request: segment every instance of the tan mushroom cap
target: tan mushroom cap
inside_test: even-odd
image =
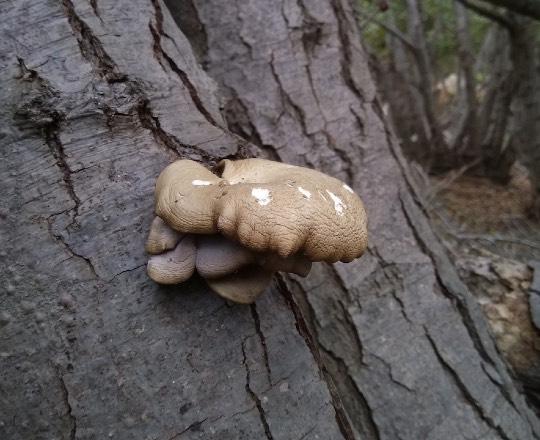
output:
[[[237,273],[223,277],[214,279],[205,279],[210,288],[221,296],[232,301],[243,304],[252,304],[257,298],[271,283],[273,272],[268,272],[261,269],[245,268]]]
[[[217,199],[221,196],[223,180],[212,173],[204,167],[196,162],[188,160],[180,160],[171,164],[164,169],[158,178],[155,191],[155,213],[174,229],[182,233],[211,234],[218,232],[214,216],[214,209]]]
[[[218,167],[222,174],[221,179],[196,162],[183,160],[173,163],[162,172],[156,186],[156,213],[175,229],[181,232],[212,234],[218,232],[254,251],[261,252],[273,252],[284,258],[297,254],[305,256],[311,261],[348,262],[362,255],[367,245],[367,219],[362,202],[352,189],[339,180],[314,170],[261,159],[249,159],[238,161],[223,160]]]
[[[145,246],[146,253],[154,255],[163,253],[165,251],[170,250],[175,248],[182,235],[178,232],[171,228],[159,217],[155,217],[151,225],[149,234]]]
[[[185,281],[193,275],[195,269],[196,255],[196,250],[195,241],[193,236],[186,235],[181,238],[180,241],[173,250],[157,255],[152,255],[149,259],[147,266],[147,272],[150,278],[160,284],[177,284]]]

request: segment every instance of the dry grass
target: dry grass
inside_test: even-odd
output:
[[[439,199],[455,222],[470,232],[482,233],[497,232],[512,232],[513,225],[511,221],[530,222],[527,218],[527,209],[531,202],[531,187],[527,177],[518,176],[507,186],[498,185],[485,178],[462,176],[439,192]]]
[[[453,180],[443,177],[433,178],[438,191],[431,199],[430,210],[436,226],[443,237],[459,246],[467,242],[467,246],[479,246],[501,256],[514,259],[526,263],[530,260],[540,260],[540,223],[528,218],[527,212],[532,200],[532,188],[525,172],[519,165],[513,171],[513,178],[508,186],[499,185],[485,178],[465,176],[459,176]],[[449,184],[440,184],[447,180]]]

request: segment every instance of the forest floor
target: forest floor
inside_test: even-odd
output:
[[[532,197],[531,186],[526,176],[520,171],[516,171],[510,183],[505,186],[493,182],[486,178],[462,176],[454,180],[446,178],[434,178],[438,190],[432,198],[430,209],[435,211],[435,221],[441,226],[445,233],[460,241],[476,242],[483,247],[504,257],[518,260],[526,264],[530,261],[540,260],[540,222],[527,218],[527,209]]]
[[[525,173],[517,168],[510,183],[504,187],[485,178],[450,175],[442,177],[431,178],[431,189],[425,196],[430,214],[437,231],[450,251],[462,278],[468,285],[486,314],[499,349],[504,355],[523,385],[531,402],[540,412],[540,329],[534,326],[530,298],[536,294],[530,290],[536,265],[536,276],[540,281],[540,223],[527,218],[527,211],[532,195],[531,186]]]

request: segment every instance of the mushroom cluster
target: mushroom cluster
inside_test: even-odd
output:
[[[269,284],[275,271],[289,272],[304,276],[309,273],[312,262],[323,261],[332,263],[338,261],[349,262],[361,256],[367,247],[367,221],[362,202],[350,187],[336,179],[314,170],[261,159],[247,159],[238,161],[224,160],[216,167],[215,174],[196,162],[188,160],[179,160],[166,167],[157,179],[155,195],[155,217],[146,245],[146,250],[150,255],[147,270],[151,279],[162,284],[178,284],[190,278],[195,271],[205,279],[210,287],[221,296],[239,303],[252,303]]]

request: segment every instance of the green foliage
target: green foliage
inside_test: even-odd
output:
[[[458,67],[457,56],[456,19],[453,0],[424,0],[419,2],[423,21],[425,36],[436,76],[441,79],[456,71]],[[357,5],[359,12],[359,19],[365,42],[372,52],[382,61],[387,60],[389,55],[388,40],[387,42],[388,32],[378,22],[395,28],[407,36],[407,9],[405,0],[387,0],[389,10],[381,11],[379,6],[381,2],[377,0],[357,0]],[[478,53],[491,23],[490,21],[472,12],[468,12],[469,22],[469,29],[473,53]]]
[[[362,32],[364,36],[364,40],[368,43],[369,47],[373,50],[373,52],[379,56],[388,57],[388,48],[386,42],[386,31],[380,26],[376,24],[371,22],[367,22],[363,27]]]

